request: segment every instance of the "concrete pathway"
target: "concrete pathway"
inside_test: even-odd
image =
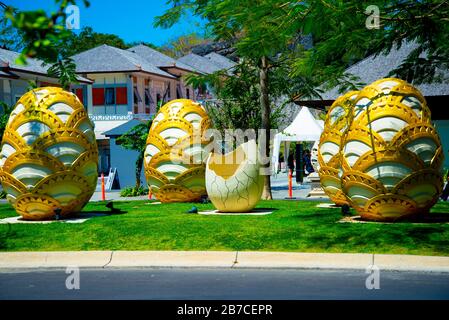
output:
[[[120,194],[120,190],[110,190],[112,191],[108,191],[105,193],[106,197],[106,201],[112,201],[110,200],[119,201],[124,201],[143,200],[148,200],[148,195],[139,196],[133,197],[121,197]],[[101,191],[95,191],[90,200],[89,199],[90,202],[95,201],[101,201]]]
[[[288,178],[287,173],[280,173],[271,177],[272,193],[274,199],[285,199],[288,195]],[[311,189],[310,184],[306,178],[302,184],[297,184],[294,176],[293,179],[293,196],[298,200],[315,200],[307,197]],[[112,190],[106,192],[106,200],[122,201],[139,200],[144,200],[149,199],[147,195],[136,197],[120,197],[120,190]],[[101,201],[101,192],[97,187],[97,191],[95,191],[90,201]],[[324,201],[328,198],[322,198],[318,201]]]
[[[69,251],[67,252],[0,252],[0,270],[5,271],[20,268],[57,268],[70,266],[100,268],[147,267],[174,267],[189,268],[193,267],[208,268],[259,268],[312,269],[350,269],[365,270],[372,264],[383,270],[443,272],[449,272],[449,257],[433,256],[398,255],[345,253],[341,254],[335,253],[299,253],[277,252],[217,251]]]
[[[287,173],[280,172],[279,174],[271,176],[271,180],[272,192],[273,199],[280,199],[282,200],[289,196],[288,191],[288,177]],[[296,183],[296,179],[293,175],[292,182],[292,191],[293,197],[297,200],[306,200],[329,201],[328,197],[316,198],[308,198],[307,196],[311,190],[311,186],[307,176],[302,183]]]

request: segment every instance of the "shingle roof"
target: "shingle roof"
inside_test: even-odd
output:
[[[200,72],[206,74],[214,73],[215,72],[223,69],[212,61],[211,60],[193,53],[183,56],[177,60],[188,65],[194,68]]]
[[[226,57],[221,55],[214,52],[212,52],[204,56],[206,58],[210,60],[215,64],[219,66],[223,69],[230,69],[236,65],[236,63]]]
[[[20,65],[16,63],[16,60],[20,54],[20,53],[4,49],[0,49],[0,65],[3,69],[2,71],[9,74],[9,70],[32,73],[40,74],[44,76],[48,76],[47,71],[49,66],[39,59],[27,58],[27,65]],[[93,81],[80,76],[76,76],[79,81],[91,83]]]
[[[78,73],[109,72],[132,71],[142,71],[170,78],[177,78],[160,69],[156,66],[148,61],[148,60],[133,52],[106,45],[102,45],[80,53],[72,57],[76,64]]]
[[[0,68],[0,77],[13,78],[18,78],[20,77],[12,73],[5,70],[1,70]]]
[[[372,55],[346,69],[346,73],[349,73],[359,77],[364,83],[369,84],[379,79],[387,77],[390,71],[396,69],[409,54],[413,49],[417,47],[417,43],[409,42],[403,44],[400,49],[393,49],[386,55],[380,55],[376,56]],[[438,83],[415,85],[421,91],[424,96],[432,96],[449,95],[449,82]],[[334,88],[325,92],[321,95],[324,100],[334,100],[340,95],[337,88]]]
[[[145,45],[141,44],[127,49],[129,51],[133,52],[138,55],[145,59],[154,65],[160,67],[175,67],[189,71],[194,72],[196,70],[190,66],[178,61],[173,58],[166,55],[160,52]]]

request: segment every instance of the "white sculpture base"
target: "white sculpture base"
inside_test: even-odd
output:
[[[240,212],[221,212],[218,210],[214,210],[204,211],[198,212],[198,214],[207,215],[228,215],[232,216],[237,215],[258,215],[256,216],[264,215],[268,215],[273,213],[272,209],[253,209],[252,211],[248,212],[244,212],[238,213]]]
[[[312,198],[310,197],[317,198],[328,198],[321,186],[320,179],[320,178],[317,172],[314,172],[310,174],[309,173],[308,178],[311,184],[311,190],[307,196],[307,197]]]

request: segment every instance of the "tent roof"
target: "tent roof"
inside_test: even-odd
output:
[[[307,107],[302,107],[302,108],[296,117],[291,124],[280,133],[282,140],[291,141],[315,141],[319,140],[323,129],[322,125],[314,118],[310,111]]]
[[[304,141],[318,141],[323,130],[323,124],[322,120],[316,120],[311,113],[307,107],[303,106],[299,113],[290,125],[281,132],[275,135],[273,143],[273,154],[272,156],[273,172],[276,173],[279,161],[280,145],[282,141],[295,141],[299,142]]]

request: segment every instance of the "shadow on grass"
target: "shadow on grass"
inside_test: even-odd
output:
[[[423,216],[412,217],[408,218],[399,219],[395,221],[372,221],[364,219],[359,216],[347,216],[344,220],[346,221],[338,221],[341,222],[366,223],[379,224],[422,224],[445,223],[449,223],[449,213],[431,213],[431,214]]]
[[[6,241],[9,237],[17,235],[15,231],[12,231],[12,225],[10,224],[8,224],[8,228],[5,233],[0,233],[0,250],[6,249],[7,247]]]
[[[83,211],[78,213],[73,217],[76,218],[91,218],[108,216],[121,215],[127,213],[127,211],[119,209],[116,210],[118,211],[110,211],[112,210],[104,211]]]

